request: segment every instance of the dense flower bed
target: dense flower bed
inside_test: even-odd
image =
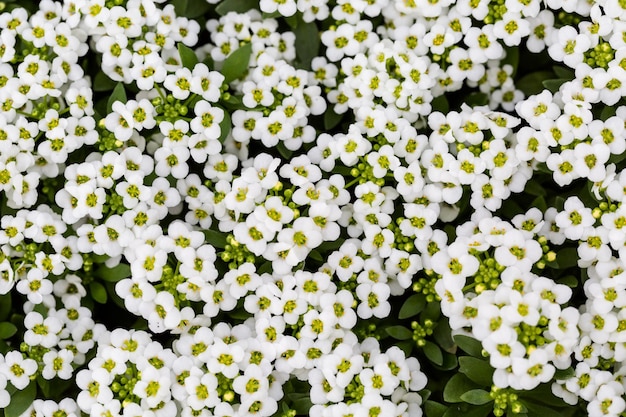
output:
[[[3,1],[0,9],[0,416],[248,416],[393,417],[622,415],[626,410],[626,264],[626,176],[623,172],[626,154],[626,5],[623,1],[485,0],[123,0]]]

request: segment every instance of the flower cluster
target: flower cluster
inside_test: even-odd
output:
[[[494,400],[494,414],[525,412],[514,391],[532,391],[543,383],[572,407],[582,398],[590,416],[616,416],[625,411],[626,309],[626,221],[625,126],[626,16],[621,2],[442,0],[289,0],[178,2],[155,0],[42,0],[33,13],[12,3],[0,18],[0,304],[0,362],[0,408],[13,407],[13,415],[234,416],[345,416],[420,417],[429,389],[424,359],[447,371],[446,356],[457,350],[446,331],[475,338],[494,373],[478,405]],[[414,317],[411,290],[435,306],[409,330],[392,317],[400,300]],[[535,55],[551,64],[534,73],[521,58]],[[8,394],[30,398],[28,408]],[[408,343],[392,345],[385,334]]]

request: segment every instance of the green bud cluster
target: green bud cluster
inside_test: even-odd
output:
[[[233,403],[237,398],[238,400],[238,395],[234,392],[233,387],[233,380],[225,376],[221,373],[219,373],[216,375],[218,380],[217,392],[220,398],[224,401],[229,403]]]
[[[615,52],[609,43],[601,40],[600,43],[593,48],[584,53],[584,62],[593,68],[598,67],[602,68],[607,69],[609,64],[613,60],[615,56]]]
[[[440,279],[436,276],[431,275],[427,277],[421,277],[416,280],[413,285],[412,288],[414,292],[422,294],[426,296],[426,300],[428,303],[437,302],[441,299],[437,294],[434,288],[436,283]]]
[[[487,257],[482,259],[478,258],[480,262],[478,271],[474,276],[474,283],[472,285],[476,294],[479,294],[486,290],[494,290],[501,282],[500,275],[505,269],[505,267],[501,265],[491,256],[487,255]]]
[[[103,212],[108,215],[120,214],[124,213],[127,209],[123,203],[123,197],[113,190],[109,190],[109,194],[106,195],[106,202],[103,208]]]
[[[355,334],[358,336],[359,340],[363,340],[369,337],[372,337],[378,340],[380,339],[380,335],[378,333],[376,324],[370,323],[362,326],[357,325],[357,326],[354,330]]]
[[[426,344],[426,337],[432,335],[434,330],[435,324],[432,320],[427,319],[422,323],[415,321],[411,322],[411,327],[413,331],[412,339],[416,342],[417,347],[424,347]]]
[[[134,363],[127,363],[127,368],[124,374],[116,375],[111,386],[111,390],[113,391],[115,398],[119,399],[124,405],[132,403],[140,404],[140,398],[133,394],[133,390],[137,382],[140,378],[141,374]]]
[[[537,348],[535,347],[545,345],[548,341],[543,335],[548,328],[549,320],[544,316],[540,316],[539,322],[535,327],[522,322],[515,329],[518,335],[518,341],[524,345],[528,353],[530,353]]]
[[[168,292],[173,295],[174,299],[176,305],[179,306],[186,301],[186,297],[184,293],[180,293],[177,289],[178,285],[179,285],[185,282],[185,278],[177,272],[180,265],[179,262],[175,270],[167,263],[163,268],[163,272],[161,278],[161,282],[156,285],[157,290],[164,290]]]
[[[487,16],[482,20],[487,24],[492,24],[502,19],[507,12],[507,8],[504,0],[491,0],[488,4],[488,12]]]
[[[99,137],[96,143],[98,150],[104,153],[105,152],[119,149],[123,144],[123,143],[116,138],[113,133],[103,128],[99,129],[98,128]],[[102,122],[105,120],[103,119],[100,121]],[[103,122],[101,126],[103,127]]]
[[[155,105],[155,110],[157,114],[156,119],[159,120],[166,120],[172,122],[174,122],[182,117],[184,118],[189,112],[188,106],[178,100],[173,95],[169,94],[163,101],[160,97],[152,100],[152,104]],[[191,95],[191,100],[196,95]]]
[[[249,251],[245,245],[236,241],[233,235],[229,234],[226,238],[227,244],[224,249],[224,251],[220,253],[220,256],[223,261],[228,263],[230,269],[235,269],[247,262],[254,263],[256,259],[254,255]]]
[[[582,20],[581,16],[571,12],[566,12],[562,10],[556,15],[555,24],[555,28],[559,28],[563,26],[572,26],[576,27]]]
[[[508,408],[510,414],[520,414],[525,412],[525,407],[518,399],[518,395],[510,389],[502,389],[493,385],[489,394],[494,401],[493,410],[494,415],[498,417],[503,416],[506,412]]]
[[[344,398],[345,398],[347,404],[357,403],[361,402],[362,398],[364,397],[365,393],[364,387],[360,381],[359,376],[356,376],[345,389],[345,394]]]

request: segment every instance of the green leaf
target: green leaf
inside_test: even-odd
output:
[[[40,375],[38,375],[36,379],[37,383],[37,384],[40,388],[45,398],[46,397],[50,397],[50,385],[51,387],[50,381],[49,381],[45,379]]]
[[[614,106],[605,106],[602,111],[600,116],[601,120],[605,121],[616,114],[616,107]]]
[[[94,78],[93,84],[94,88],[94,91],[99,92],[110,91],[114,89],[117,83],[109,78],[103,71],[99,71]]]
[[[404,352],[406,357],[408,357],[412,356],[412,352],[415,346],[416,346],[414,341],[412,340],[403,340],[405,341],[400,341],[394,344]]]
[[[529,416],[542,417],[561,417],[561,413],[551,408],[538,404],[530,402],[522,401],[522,404],[527,408],[529,412]]]
[[[526,404],[540,402],[547,405],[555,407],[564,407],[569,406],[562,399],[554,395],[551,389],[551,384],[542,384],[530,391],[523,391],[519,392],[520,398],[527,400],[533,400],[531,401],[525,401]],[[555,381],[558,378],[554,378]]]
[[[547,210],[547,204],[544,197],[542,196],[538,196],[540,197],[535,198],[531,204],[531,207],[535,207],[544,212]]]
[[[206,242],[219,249],[223,249],[226,247],[227,243],[226,237],[224,233],[219,232],[209,229],[203,231],[205,235]]]
[[[285,147],[284,143],[281,141],[277,144],[276,148],[278,152],[284,159],[289,160],[292,158],[293,152]]]
[[[441,348],[450,353],[456,353],[456,346],[451,334],[451,329],[448,322],[447,318],[439,321],[433,332],[433,336],[435,340]]]
[[[297,57],[298,67],[305,69],[310,69],[312,59],[318,55],[320,44],[320,37],[317,26],[314,22],[307,22],[309,23],[300,22],[298,26],[293,31],[295,35],[295,46]]]
[[[117,282],[123,279],[128,278],[131,274],[130,266],[126,264],[122,263],[112,268],[101,267],[96,271],[96,275],[105,281],[112,282]]]
[[[505,50],[506,54],[505,58],[501,62],[500,67],[507,64],[512,66],[513,70],[512,75],[513,79],[516,75],[519,64],[519,47],[506,47]]]
[[[493,408],[491,404],[487,404],[476,406],[470,405],[466,403],[456,404],[450,407],[446,412],[443,417],[485,417],[491,414]]]
[[[227,1],[223,1],[217,6],[215,10],[218,14],[222,16],[226,14],[231,11],[239,13],[244,13],[252,9],[259,9],[259,0],[229,0]]]
[[[435,322],[439,321],[438,320],[441,315],[440,303],[438,302],[431,302],[426,304],[426,307],[423,312],[421,316],[422,319],[429,319]]]
[[[314,250],[309,253],[309,257],[314,260],[320,262],[324,262],[324,259],[318,250]]]
[[[562,284],[567,286],[571,288],[576,288],[580,286],[578,285],[581,285],[579,281],[575,276],[571,275],[567,275],[567,276],[560,277],[557,281],[558,284]]]
[[[94,280],[89,286],[90,293],[94,301],[95,301],[101,304],[106,304],[107,300],[107,295],[106,288],[100,283]]]
[[[474,107],[475,106],[482,106],[488,104],[489,100],[489,97],[484,93],[478,92],[474,92],[468,95],[467,95],[464,101],[467,105]]]
[[[443,351],[443,362],[441,365],[437,366],[437,369],[440,369],[445,371],[449,371],[457,368],[458,366],[457,356],[454,354]]]
[[[439,346],[427,340],[424,346],[423,345],[423,350],[426,357],[433,363],[437,365],[443,365],[443,354]]]
[[[427,400],[424,404],[425,417],[442,417],[448,408],[448,407],[435,401]]]
[[[181,60],[182,65],[186,68],[193,70],[195,66],[198,62],[197,56],[193,50],[186,46],[182,43],[178,43],[178,50]]]
[[[416,316],[418,314],[423,310],[426,305],[426,300],[424,294],[414,294],[407,299],[403,304],[398,314],[398,319],[404,319]]]
[[[579,257],[576,248],[568,247],[561,250],[557,252],[556,262],[558,263],[560,269],[563,269],[576,266]]]
[[[231,131],[232,127],[232,123],[231,119],[230,114],[231,113],[226,110],[224,110],[224,118],[219,124],[221,132],[220,134],[219,141],[223,144],[226,139],[226,138]]]
[[[123,83],[117,83],[117,84],[107,102],[107,112],[111,114],[113,102],[119,101],[123,103],[127,103],[127,98],[125,89]]]
[[[185,16],[188,6],[188,0],[172,0],[171,3],[174,7],[175,11],[178,16]]]
[[[556,65],[552,67],[553,71],[559,79],[564,79],[571,80],[575,78],[575,74],[571,69],[558,65]]]
[[[444,388],[443,394],[443,398],[445,402],[454,403],[463,402],[462,395],[467,392],[474,389],[479,388],[477,385],[470,380],[464,375],[459,373],[452,376]]]
[[[399,325],[396,325],[385,328],[386,333],[395,339],[400,340],[407,340],[412,338],[413,332],[407,328]]]
[[[545,88],[549,90],[553,93],[555,93],[560,90],[561,85],[570,80],[565,79],[562,79],[561,78],[557,79],[553,79],[545,80],[541,83]]]
[[[569,367],[565,369],[558,369],[556,370],[554,375],[553,380],[566,380],[576,375],[575,370],[571,367]]]
[[[435,97],[431,102],[432,110],[444,113],[448,113],[449,109],[449,103],[444,93],[442,95]]]
[[[481,389],[476,389],[465,392],[460,398],[464,401],[470,404],[477,405],[482,405],[493,401],[488,392]]]
[[[480,342],[471,337],[463,335],[454,335],[453,338],[456,344],[465,352],[472,356],[478,358],[482,358],[482,346]]]
[[[288,17],[284,17],[285,20],[291,29],[295,29],[298,27],[299,21],[298,15],[297,13],[293,15]]]
[[[526,183],[525,191],[524,189],[524,191],[529,194],[535,196],[543,196],[547,195],[547,190],[536,181],[532,180],[531,180]]]
[[[527,96],[533,95],[541,93],[544,89],[542,82],[549,79],[554,77],[553,71],[538,71],[529,74],[519,79],[516,83],[516,87],[522,91]]]
[[[336,113],[331,109],[327,109],[327,110],[324,115],[324,126],[325,130],[329,130],[333,128],[339,124],[342,119],[344,115],[342,113],[341,115]]]
[[[8,318],[10,314],[12,306],[12,302],[11,293],[9,292],[8,294],[0,295],[0,320],[4,320]]]
[[[9,405],[4,409],[5,417],[18,417],[31,406],[35,399],[37,390],[35,381],[31,381],[29,385],[23,390],[17,391],[11,395],[11,401]]]
[[[192,7],[187,6],[187,10],[185,12],[184,17],[191,19],[196,19],[202,16],[210,10],[211,6],[209,3],[205,2],[194,1]]]
[[[465,375],[474,382],[482,386],[491,386],[494,370],[486,360],[483,360],[469,356],[462,356],[458,358],[459,362],[459,371]]]
[[[16,333],[18,329],[17,328],[13,323],[9,322],[4,322],[0,323],[0,339],[7,339],[11,337]]]
[[[223,82],[227,84],[243,76],[248,70],[248,66],[252,51],[252,43],[248,43],[235,50],[232,54],[227,57],[223,63],[221,72],[225,78]]]

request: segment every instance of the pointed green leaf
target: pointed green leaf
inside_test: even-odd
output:
[[[571,69],[558,65],[556,65],[552,67],[552,68],[557,77],[557,78],[571,80],[575,78],[575,73]]]
[[[524,401],[521,402],[528,409],[529,416],[538,417],[561,417],[562,415],[561,413],[551,408],[535,403]]]
[[[462,356],[458,358],[460,367],[458,372],[465,374],[468,378],[482,386],[491,386],[494,370],[486,360],[482,360],[471,356]]]
[[[478,358],[482,358],[482,346],[480,342],[473,338],[468,336],[462,335],[454,335],[453,338],[456,344],[464,351],[470,355]]]
[[[431,342],[427,341],[423,347],[423,350],[426,357],[433,363],[437,365],[443,365],[443,354],[439,346]]]
[[[526,75],[521,78],[515,83],[517,88],[521,90],[527,96],[533,95],[541,93],[544,89],[542,82],[549,79],[554,78],[554,73],[551,71],[538,71]]]
[[[221,143],[225,143],[224,142],[231,131],[232,127],[232,123],[231,119],[230,114],[231,113],[226,110],[224,110],[224,116],[223,120],[219,123],[220,129],[221,130],[220,137],[218,138]]]
[[[489,393],[481,389],[476,389],[465,392],[460,398],[464,401],[470,404],[477,405],[482,405],[487,403],[493,401]]]
[[[181,16],[185,16],[188,6],[188,0],[172,0],[171,3],[174,7],[175,9],[176,15]]]
[[[12,304],[11,292],[7,293],[9,294],[0,295],[0,320],[4,320],[9,318],[10,312],[11,312]]]
[[[31,406],[35,399],[37,390],[35,381],[31,381],[29,385],[24,389],[11,394],[11,401],[8,406],[4,409],[5,417],[18,417]]]
[[[400,340],[407,340],[412,338],[413,332],[405,327],[404,326],[396,325],[397,326],[392,326],[385,328],[386,333],[395,339]]]
[[[106,91],[110,91],[114,89],[117,83],[109,78],[103,71],[99,71],[94,78],[93,85],[94,91],[101,92]]]
[[[427,400],[424,404],[424,411],[426,417],[442,417],[446,411],[448,407],[435,401]]]
[[[329,109],[325,112],[324,117],[324,126],[325,130],[329,130],[333,128],[339,124],[343,117],[343,114],[339,114],[335,113],[332,109]]]
[[[560,79],[555,79],[543,80],[542,85],[547,89],[553,93],[556,93],[565,82],[570,81],[566,79],[562,79],[558,78]]]
[[[238,79],[244,75],[248,70],[248,66],[252,51],[252,43],[248,43],[235,50],[232,54],[227,57],[223,63],[221,72],[225,78],[223,82],[227,84],[234,80]]]
[[[557,256],[556,261],[558,264],[560,269],[563,269],[576,266],[579,258],[578,255],[577,248],[569,247],[561,250],[557,252]]]
[[[96,275],[101,278],[105,281],[112,282],[117,282],[121,280],[129,277],[131,273],[129,265],[121,263],[114,267],[113,268],[101,267],[96,271]]]
[[[289,160],[292,158],[293,152],[285,147],[284,143],[281,141],[277,144],[276,148],[278,152],[284,159]]]
[[[252,9],[259,9],[259,0],[229,0],[227,1],[223,1],[217,6],[215,10],[219,15],[223,16],[230,12],[244,13]]]
[[[178,50],[181,60],[183,67],[190,69],[188,70],[193,70],[196,64],[198,63],[198,59],[196,54],[193,50],[186,46],[182,43],[178,43]]]
[[[0,339],[7,339],[11,337],[16,333],[18,329],[17,328],[13,323],[9,322],[4,322],[0,323]]]
[[[105,288],[100,282],[94,281],[89,286],[89,291],[94,301],[95,301],[101,304],[106,304],[107,300],[107,293]]]
[[[456,345],[452,337],[449,322],[447,318],[439,321],[433,332],[433,336],[438,345],[444,350],[450,353],[456,354]]]
[[[206,242],[210,244],[214,247],[218,249],[225,249],[227,242],[226,237],[224,233],[219,232],[209,229],[203,231],[205,238]]]
[[[493,409],[492,404],[485,404],[478,406],[470,405],[466,403],[451,405],[446,412],[443,417],[486,417],[492,413]]]
[[[404,319],[416,316],[418,314],[423,310],[426,305],[426,300],[424,294],[414,294],[407,299],[403,304],[398,314],[398,319]]]
[[[508,64],[512,66],[513,70],[512,77],[516,76],[518,66],[519,66],[519,47],[506,47],[505,50],[506,54],[504,58],[501,62],[500,67]]]
[[[107,102],[107,112],[111,114],[113,102],[119,101],[125,104],[127,100],[126,92],[123,83],[118,83],[115,87],[112,93]]]
[[[301,21],[293,31],[296,37],[295,42],[295,46],[299,67],[305,69],[310,69],[312,59],[318,55],[320,44],[320,37],[317,25],[313,22],[305,23]]]
[[[443,395],[444,401],[451,403],[463,402],[461,396],[465,393],[471,390],[481,388],[475,384],[464,375],[459,373],[452,376],[444,388]]]
[[[547,190],[536,181],[532,180],[531,180],[526,183],[525,192],[534,196],[543,196],[547,195]]]

